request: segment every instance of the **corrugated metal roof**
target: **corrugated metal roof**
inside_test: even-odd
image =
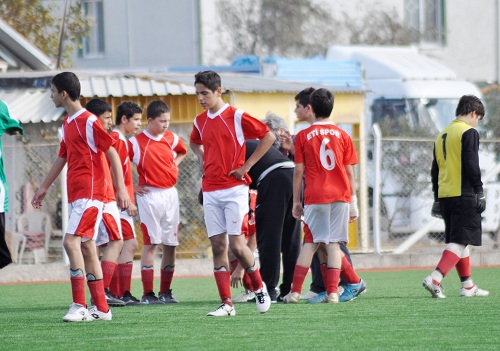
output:
[[[194,78],[194,73],[127,73],[105,72],[86,72],[74,71],[80,79],[82,96],[89,98],[96,97],[158,96],[173,95],[195,95]],[[9,89],[5,84],[0,90],[0,99],[6,102],[11,110],[11,114],[24,123],[32,123],[56,121],[63,115],[63,110],[55,108],[50,96],[50,91],[47,87],[37,88],[18,88]],[[223,89],[234,92],[251,93],[295,93],[310,86],[314,82],[296,82],[251,75],[220,72]],[[59,71],[46,71],[44,72],[20,72],[0,74],[0,79],[17,79],[21,78],[34,79],[55,76]],[[325,87],[330,89],[334,92],[359,93],[360,89],[349,87],[340,88],[326,85],[319,86],[314,84],[315,88]]]
[[[363,75],[361,65],[354,61],[332,61],[319,58],[305,59],[291,59],[271,57],[264,60],[262,66],[262,74],[267,77],[274,77],[284,80],[291,80],[299,82],[308,82],[314,84],[320,84],[331,87],[333,91],[345,89],[358,91],[363,89]]]

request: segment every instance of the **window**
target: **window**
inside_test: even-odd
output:
[[[407,26],[419,33],[420,40],[420,44],[428,44],[442,46],[445,44],[445,17],[444,13],[445,5],[444,0],[405,0],[405,21]]]
[[[95,0],[82,0],[82,10],[85,16],[90,22],[90,30],[87,37],[82,38],[82,42],[81,57],[87,58],[102,57],[104,54],[104,26],[103,5],[103,1]]]

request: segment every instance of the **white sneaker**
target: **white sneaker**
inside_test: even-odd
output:
[[[246,302],[249,300],[253,299],[255,296],[256,295],[252,292],[244,291],[243,294],[233,299],[232,300],[233,303],[237,303]]]
[[[466,297],[482,297],[487,296],[489,295],[489,291],[483,290],[474,285],[471,289],[461,288],[460,293],[461,296]]]
[[[431,276],[429,275],[423,280],[422,284],[424,288],[430,292],[433,298],[447,298],[444,294],[444,289],[441,284],[437,285],[434,284]]]
[[[283,299],[283,301],[286,303],[297,303],[300,301],[301,297],[299,293],[297,292],[289,292]],[[317,293],[316,295],[318,295]]]
[[[224,303],[222,303],[217,309],[213,311],[208,313],[207,316],[225,317],[226,316],[235,316],[236,314],[234,307]]]
[[[314,298],[319,294],[312,291],[308,291],[307,293],[301,296],[300,297],[301,300],[306,300]]]
[[[338,293],[329,293],[331,294],[327,295],[324,301],[324,302],[328,303],[333,304],[339,303],[339,297]]]
[[[256,305],[258,310],[260,313],[264,313],[268,311],[270,307],[271,303],[271,299],[268,293],[267,288],[265,283],[263,281],[263,287],[260,289],[254,292],[255,294]]]
[[[89,320],[89,313],[87,309],[82,305],[73,302],[70,306],[68,313],[63,317],[63,321],[66,322],[84,322],[88,320]]]
[[[112,320],[112,316],[111,309],[106,313],[103,312],[98,310],[97,307],[98,306],[93,306],[88,309],[89,314],[89,320],[93,321],[102,320]]]

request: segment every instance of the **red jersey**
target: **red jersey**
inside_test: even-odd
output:
[[[304,164],[305,181],[304,200],[304,204],[325,204],[339,201],[350,202],[351,196],[351,188],[346,169],[346,165],[353,165],[357,164],[357,156],[350,136],[344,131],[330,122],[315,122],[308,128],[299,132],[296,136],[295,141],[295,152],[294,159],[297,164]]]
[[[62,139],[58,156],[67,160],[68,171],[67,172],[67,184],[68,200],[70,203],[80,199],[89,199],[105,201],[106,182],[103,167],[105,160],[105,152],[113,145],[114,141],[103,128],[98,118],[86,110],[82,109],[72,116],[66,116],[63,122],[62,135]]]
[[[130,160],[129,153],[128,141],[127,140],[120,130],[116,129],[109,134],[115,141],[115,145],[114,146],[119,156],[123,172],[124,184],[126,188],[132,204],[136,205],[135,204],[133,178]]]
[[[175,158],[177,154],[186,154],[187,148],[179,137],[174,133],[167,131],[162,135],[155,137],[146,131],[144,131],[129,139],[129,157],[137,166],[139,177],[139,185],[146,185],[161,188],[172,188],[176,183],[178,175],[178,169],[175,163]]]
[[[262,139],[269,130],[265,124],[245,112],[227,104],[214,114],[212,114],[207,110],[195,118],[190,138],[191,142],[203,145],[204,149],[202,188],[203,191],[212,191],[230,188],[238,185],[251,183],[251,178],[247,175],[245,180],[239,180],[234,177],[228,177],[229,172],[242,166],[245,162],[245,155],[246,149],[244,141],[248,139]]]

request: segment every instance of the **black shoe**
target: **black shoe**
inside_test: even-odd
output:
[[[144,305],[144,303],[143,303],[135,297],[128,291],[126,291],[124,295],[120,300],[124,302],[126,306]]]
[[[142,297],[141,302],[144,304],[164,304],[164,302],[160,300],[155,296],[154,292],[149,292],[149,293]]]
[[[163,302],[167,304],[168,303],[178,303],[178,300],[175,299],[172,294],[172,289],[169,289],[167,292],[160,294],[158,299]]]
[[[126,306],[125,302],[118,298],[109,291],[109,289],[105,289],[105,293],[107,302],[109,306],[114,307],[122,307]]]

